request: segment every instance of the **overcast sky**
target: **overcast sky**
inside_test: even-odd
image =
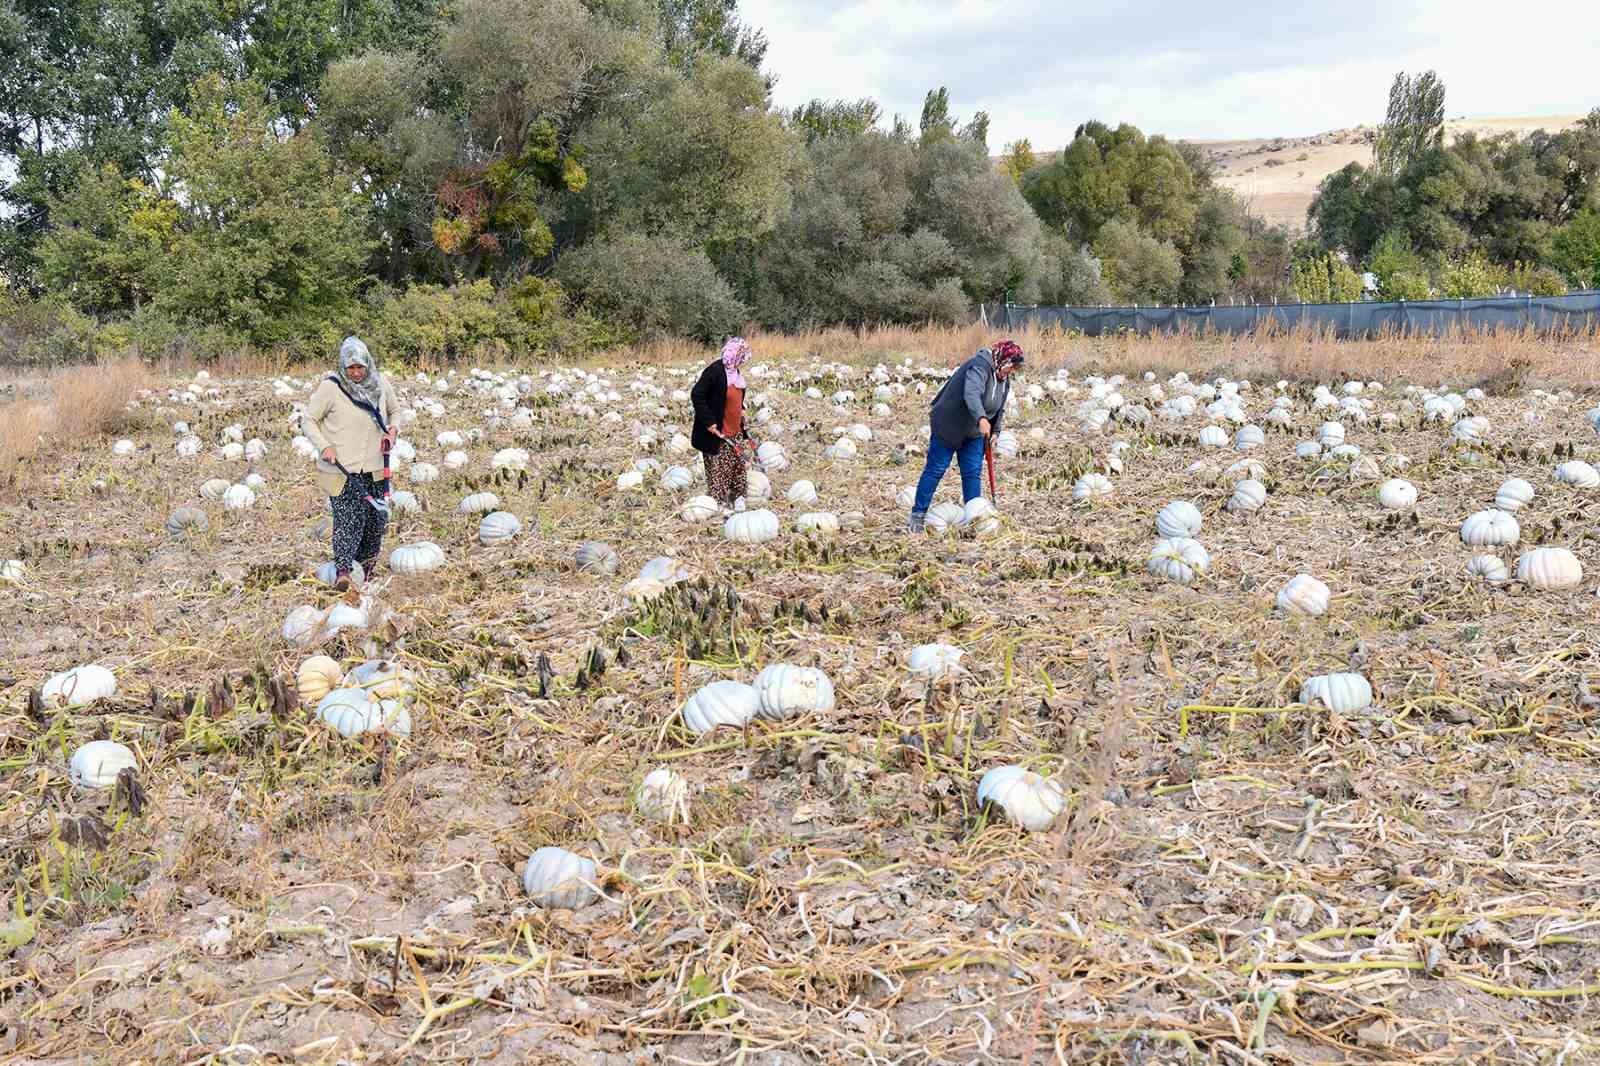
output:
[[[963,120],[978,108],[991,113],[991,151],[1026,135],[1037,149],[1059,149],[1080,122],[1094,118],[1179,137],[1215,139],[1307,135],[1382,120],[1392,74],[1436,69],[1446,83],[1448,116],[1510,116],[1580,113],[1600,105],[1600,20],[1592,3],[1563,0],[1521,5],[1463,0],[1368,0],[1354,4],[1302,5],[1290,0],[1200,4],[1170,0],[1148,3],[963,0],[740,0],[741,17],[769,35],[768,68],[778,79],[774,101],[787,108],[812,99],[874,97],[888,116],[898,111],[916,124],[926,90],[947,84],[954,113]]]

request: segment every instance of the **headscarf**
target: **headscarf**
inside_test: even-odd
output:
[[[743,389],[747,386],[745,380],[739,368],[752,356],[752,348],[744,338],[735,336],[728,339],[721,350],[721,361],[726,371],[728,382],[732,387]]]
[[[375,362],[366,345],[358,337],[350,336],[343,341],[339,353],[338,375],[340,382],[351,395],[377,409],[380,405],[383,383]],[[360,383],[353,381],[348,374],[349,367],[360,365],[366,367],[366,375]]]
[[[994,366],[997,371],[1010,367],[1020,366],[1025,363],[1025,356],[1020,346],[1011,340],[1006,339],[997,342],[991,347],[990,351]]]

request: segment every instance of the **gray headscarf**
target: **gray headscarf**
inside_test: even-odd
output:
[[[365,344],[356,336],[348,336],[340,347],[338,375],[341,383],[351,395],[375,408],[379,408],[383,387],[383,382],[372,356]],[[349,368],[355,365],[365,366],[367,372],[363,381],[357,384],[348,375]]]

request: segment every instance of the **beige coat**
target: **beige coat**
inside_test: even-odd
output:
[[[351,473],[377,473],[383,469],[382,446],[383,435],[368,412],[354,405],[333,381],[324,379],[314,392],[305,410],[301,425],[302,431],[318,451],[317,482],[329,496],[337,496],[344,490],[345,475],[320,457],[323,450],[332,446],[340,463]],[[391,426],[397,403],[390,384],[385,378],[379,406],[385,424]]]

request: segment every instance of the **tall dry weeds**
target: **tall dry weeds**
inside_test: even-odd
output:
[[[132,359],[99,365],[75,367],[56,372],[45,384],[48,398],[22,397],[0,406],[0,484],[14,483],[23,465],[49,441],[69,443],[113,432],[129,421],[128,403],[139,389],[148,387],[151,379],[146,367]]]

